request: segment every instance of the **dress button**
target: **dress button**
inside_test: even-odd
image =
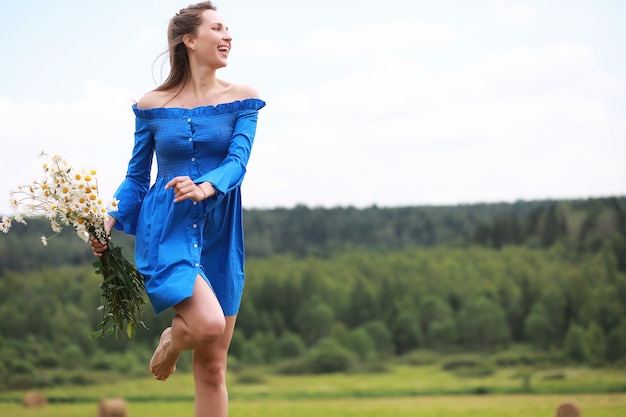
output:
[[[191,118],[188,118],[187,121],[189,124],[191,122]]]
[[[195,201],[194,200],[192,204],[195,206],[197,205],[197,202]]]
[[[193,162],[197,159],[195,157],[190,159],[192,160],[191,161]]]
[[[199,263],[195,263],[195,266],[198,267],[201,265]]]
[[[188,141],[191,142],[194,140],[192,138],[188,138]]]
[[[193,224],[192,226],[194,229],[198,227],[197,224]]]
[[[198,248],[198,244],[194,244],[194,246],[193,244],[194,248]]]

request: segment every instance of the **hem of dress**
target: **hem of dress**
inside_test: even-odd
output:
[[[158,309],[156,306],[148,293],[148,298],[150,299],[153,310],[155,314],[159,314],[175,306],[185,300],[189,298],[193,295],[193,286],[191,292],[191,293],[178,298],[173,301],[170,300],[166,303],[159,303]],[[217,295],[203,269],[199,268],[196,276],[200,275],[207,284],[213,293],[217,298]],[[195,279],[194,282],[195,285]],[[219,298],[218,301],[219,304]]]

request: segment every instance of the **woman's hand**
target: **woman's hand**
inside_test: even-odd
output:
[[[106,243],[101,242],[95,238],[90,238],[90,244],[92,248],[94,255],[98,257],[102,256],[102,254],[108,247]],[[109,215],[106,215],[104,225],[107,236],[109,236],[110,232],[115,224],[116,220],[115,218]]]
[[[166,184],[165,189],[173,189],[175,196],[174,203],[186,200],[191,200],[199,202],[214,194],[214,188],[212,194],[208,194],[204,188],[200,185],[195,184],[188,176],[182,176],[178,177],[175,177]]]

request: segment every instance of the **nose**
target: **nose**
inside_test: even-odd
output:
[[[225,30],[223,38],[223,40],[230,42],[232,41],[232,37],[228,31],[229,30]]]

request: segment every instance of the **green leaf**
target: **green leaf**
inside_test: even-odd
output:
[[[117,247],[109,240],[108,248],[94,265],[97,269],[96,273],[101,274],[103,279],[100,285],[102,304],[98,309],[103,313],[103,320],[98,326],[100,330],[94,333],[100,336],[124,333],[130,338],[134,337],[139,326],[146,328],[141,318],[142,307],[145,303],[144,294],[145,290],[143,278],[134,265],[124,258],[120,247]]]

